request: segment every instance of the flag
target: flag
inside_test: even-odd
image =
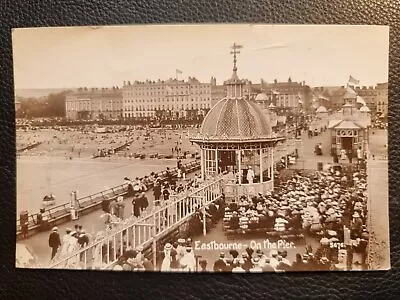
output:
[[[348,83],[354,84],[357,85],[359,84],[359,80],[356,79],[350,75],[349,78]]]
[[[364,99],[357,95],[356,99],[356,103],[363,104],[361,105],[366,106],[366,101],[365,103]]]
[[[182,70],[176,69],[176,73],[178,74],[182,74],[184,72],[180,71]]]

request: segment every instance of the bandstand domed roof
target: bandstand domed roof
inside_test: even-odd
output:
[[[201,128],[200,135],[207,138],[230,141],[228,140],[246,140],[253,139],[272,138],[272,128],[268,117],[262,110],[257,103],[243,98],[234,98],[226,97],[219,101],[208,113],[204,119]]]
[[[268,100],[268,96],[264,93],[261,93],[257,94],[257,95],[255,99],[255,101],[266,101]]]
[[[248,100],[243,94],[243,86],[247,82],[244,80],[240,80],[237,74],[236,56],[242,47],[234,43],[232,47],[233,61],[233,72],[231,78],[223,83],[227,89],[227,93],[225,97],[216,103],[207,114],[204,119],[198,134],[190,138],[191,142],[202,143],[222,143],[226,144],[233,143],[247,144],[256,143],[268,143],[284,139],[284,137],[279,137],[273,132],[269,114],[265,114],[256,101]]]
[[[360,112],[370,112],[370,109],[365,105],[360,108]]]
[[[319,106],[316,111],[316,113],[326,113],[327,111],[327,109],[323,106]]]

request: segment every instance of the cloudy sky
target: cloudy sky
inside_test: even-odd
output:
[[[303,81],[312,86],[323,86],[345,85],[350,75],[360,80],[360,85],[371,85],[388,80],[388,69],[389,29],[383,26],[308,26],[286,25],[190,25],[160,26],[142,26],[81,27],[13,29],[14,80],[16,89],[27,88],[50,88],[122,86],[123,81],[168,79],[175,76],[176,69],[183,70],[180,79],[194,76],[203,82],[209,82],[211,76],[216,77],[219,84],[231,76],[232,68],[232,58],[229,47],[235,42],[244,46],[238,58],[238,75],[259,84],[261,78],[270,83],[276,78],[280,81],[286,81],[290,75],[293,81]]]

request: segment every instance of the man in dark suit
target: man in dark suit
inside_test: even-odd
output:
[[[157,180],[155,184],[153,189],[153,193],[155,200],[155,206],[159,206],[160,204],[161,190],[161,185],[159,181]]]
[[[61,242],[57,227],[54,227],[49,237],[49,247],[53,249],[52,250],[51,258],[52,260],[55,256],[57,252],[59,247],[61,246]]]
[[[214,263],[214,264],[213,268],[214,272],[226,272],[227,270],[227,264],[225,258],[225,253],[221,252],[219,257]]]

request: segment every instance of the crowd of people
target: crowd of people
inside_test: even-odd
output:
[[[240,254],[238,250],[230,250],[229,253],[222,252],[213,264],[208,261],[197,256],[190,243],[185,246],[177,241],[166,244],[162,258],[162,263],[158,270],[178,272],[182,271],[247,272],[333,270],[344,270],[361,268],[365,267],[366,251],[369,236],[366,225],[367,207],[366,175],[364,171],[333,168],[325,172],[316,172],[310,176],[297,174],[291,179],[281,184],[278,192],[251,198],[244,196],[238,201],[234,201],[228,204],[223,201],[207,206],[206,213],[207,226],[214,226],[222,216],[228,228],[242,233],[254,229],[263,229],[268,238],[269,234],[306,236],[318,245],[314,250],[311,244],[304,246],[304,251],[296,253],[295,257],[290,258],[286,249],[274,249],[266,251],[248,248]],[[190,236],[196,236],[200,234],[204,219],[203,213],[197,210],[192,220]]]
[[[194,178],[187,179],[185,165],[178,159],[176,170],[172,170],[167,166],[164,176],[160,176],[156,173],[152,172],[150,176],[146,176],[142,179],[138,178],[132,180],[127,177],[124,178],[125,183],[128,183],[128,189],[126,197],[130,199],[132,204],[130,214],[126,214],[125,210],[126,204],[123,196],[118,196],[115,201],[113,199],[103,200],[102,205],[103,215],[102,213],[101,218],[105,225],[104,229],[99,231],[94,240],[90,240],[91,243],[99,240],[104,237],[107,232],[120,229],[134,223],[141,217],[148,215],[156,210],[167,206],[176,200],[173,196],[198,188],[202,182],[199,176],[195,174]],[[67,230],[66,236],[60,238],[57,227],[54,227],[49,237],[49,246],[52,250],[51,260],[58,254],[56,258],[64,257],[80,249],[89,244],[89,236],[81,227],[77,225],[75,231]],[[73,243],[74,240],[67,241],[69,235],[76,237],[85,236],[85,243]],[[151,205],[146,193],[153,186],[154,203]],[[39,216],[42,221],[43,208]],[[103,251],[103,257],[107,254]],[[82,247],[74,247],[77,245]]]
[[[168,176],[168,169],[165,181],[155,176],[155,180],[153,193],[158,191],[161,186],[161,195],[156,194],[153,206],[149,210],[147,196],[143,191],[137,190],[136,192],[135,186],[144,185],[137,180],[133,186],[134,192],[132,200],[132,215],[122,221],[117,214],[121,211],[117,208],[113,209],[107,214],[111,217],[106,221],[106,231],[100,231],[95,241],[103,240],[107,230],[118,229],[121,223],[125,229],[129,225],[137,221],[140,217],[148,215],[156,210],[164,208],[174,202],[176,198],[172,197],[182,193],[188,192],[201,186],[204,182],[197,176],[191,179],[186,179],[185,184],[178,180],[175,176]],[[102,259],[98,258],[98,264],[104,264],[107,260],[107,256],[113,255],[114,248],[117,256],[119,258],[115,268],[123,270],[149,270],[153,263],[144,257],[142,247],[132,248],[132,243],[125,238],[127,233],[124,229],[123,233],[124,239],[122,240],[123,245],[103,244],[101,250],[97,249]],[[203,215],[198,205],[196,211],[190,222],[191,235],[198,235],[198,230],[202,229]],[[217,220],[214,214],[218,211],[222,217],[221,210],[218,210],[218,203],[212,203],[206,207],[207,226],[212,226]],[[166,220],[170,217],[170,220],[176,219],[177,211],[170,211],[173,209],[165,209],[165,215],[162,215],[161,227],[156,228],[156,232],[159,232],[168,224]],[[194,270],[195,265],[192,260],[190,270]],[[168,245],[165,250],[171,250]],[[200,224],[196,225],[197,220]],[[117,203],[114,207],[118,207]],[[164,269],[166,267],[164,262]]]
[[[157,253],[160,258],[161,262],[160,266],[154,266],[153,263],[144,256],[142,246],[135,249],[128,247],[126,251],[120,256],[116,264],[114,265],[113,270],[128,271],[153,271],[158,270],[164,272],[193,272],[197,271],[197,266],[198,260],[195,255],[193,248],[192,241],[190,238],[186,239],[180,238],[172,243],[166,243],[163,248],[163,250]]]
[[[162,262],[155,266],[146,256],[142,247],[132,248],[129,243],[115,248],[117,260],[114,270],[156,270],[176,272],[212,271],[219,272],[246,272],[328,270],[342,270],[364,265],[369,234],[367,228],[367,187],[365,165],[355,168],[335,165],[326,171],[317,171],[310,175],[305,175],[301,172],[295,172],[291,179],[279,183],[273,192],[252,197],[245,195],[227,204],[222,196],[217,202],[207,205],[204,212],[197,209],[190,221],[190,237],[198,236],[206,226],[207,232],[223,218],[225,234],[242,234],[260,230],[266,234],[287,235],[298,238],[309,237],[318,242],[318,247],[305,246],[305,251],[297,253],[295,257],[289,258],[287,250],[276,250],[266,251],[248,248],[240,254],[237,250],[219,253],[219,257],[211,264],[205,259],[199,259],[196,254],[191,239],[179,239],[166,243],[162,251],[156,254]],[[176,175],[168,167],[164,178],[160,178],[154,173],[141,179],[124,178],[128,184],[128,195],[132,200],[130,215],[125,217],[125,200],[121,197],[103,208],[104,216],[105,230],[98,233],[93,242],[104,239],[105,232],[134,222],[143,215],[168,205],[175,200],[174,196],[198,188],[203,182],[197,174],[191,179],[186,178],[186,171],[181,161],[178,161]],[[58,252],[64,255],[85,247],[89,242],[89,236],[78,226],[74,231],[68,230],[61,240],[55,227],[49,239],[49,245],[52,249],[52,260]],[[114,248],[110,245],[103,244],[97,249],[101,263]],[[150,203],[146,193],[151,185],[153,187],[154,204]],[[177,154],[182,150],[178,141],[170,151]],[[254,173],[248,172],[246,176],[247,182],[253,183]],[[160,140],[167,140],[169,136],[165,135]],[[309,137],[316,135],[309,131]]]
[[[361,265],[365,263],[366,246],[368,241],[368,233],[366,225],[367,207],[367,191],[366,174],[364,170],[356,172],[339,168],[331,169],[326,172],[317,172],[311,177],[298,174],[291,179],[285,182],[274,192],[269,195],[261,195],[251,198],[243,196],[238,202],[234,201],[229,204],[225,213],[226,230],[230,232],[241,233],[262,229],[268,234],[278,233],[297,236],[304,234],[320,241],[320,247],[314,254],[309,251],[304,255],[316,260],[316,265],[323,262],[331,267],[339,263],[339,249],[347,250],[349,257],[353,256],[352,262]]]
[[[66,229],[65,233],[61,238],[57,227],[53,227],[51,232],[49,236],[49,246],[52,250],[51,255],[51,260],[58,257],[65,257],[72,254],[76,251],[85,247],[89,244],[89,240],[90,236],[85,230],[82,225],[76,224],[73,231],[69,228]]]
[[[50,126],[46,127],[18,129],[16,137],[17,148],[21,149],[36,143],[42,144],[23,153],[25,155],[49,155],[70,158],[92,157],[123,158],[136,158],[141,156],[166,158],[166,156],[177,157],[197,152],[194,146],[190,144],[187,138],[190,130],[196,130],[191,128],[186,129],[182,128],[175,130],[171,130],[164,128],[148,128],[129,126],[112,126],[104,132],[96,131],[98,127],[91,125],[83,125],[79,126]]]

